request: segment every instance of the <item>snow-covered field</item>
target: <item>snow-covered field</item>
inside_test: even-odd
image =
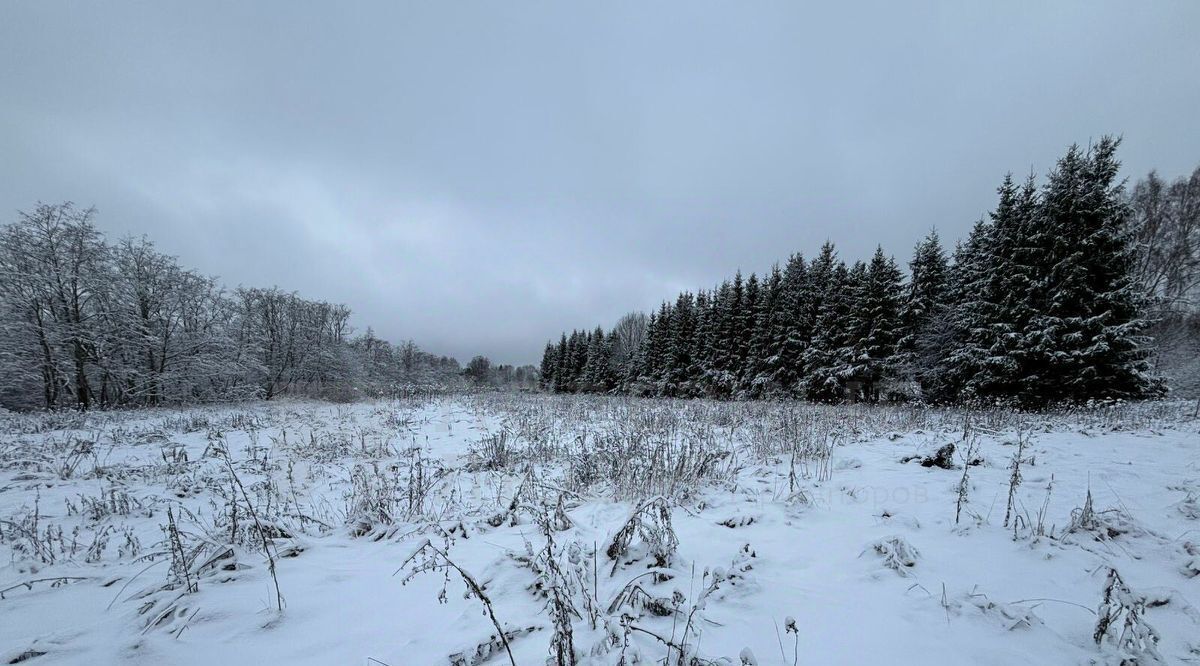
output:
[[[498,395],[336,406],[293,402],[142,412],[0,416],[0,664],[510,664],[727,663],[731,664],[1022,663],[1200,663],[1200,426],[1184,403],[1116,405],[1048,416],[912,408]],[[956,451],[936,461],[937,450],[952,442]],[[1013,488],[1013,461],[1020,457],[1019,484]]]

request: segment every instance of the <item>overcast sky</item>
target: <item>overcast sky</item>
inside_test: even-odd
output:
[[[1121,133],[1126,175],[1180,175],[1200,162],[1200,2],[995,2],[765,3],[751,2],[356,2],[301,9],[294,2],[6,2],[0,3],[0,222],[41,201],[96,205],[99,226],[111,235],[146,234],[185,264],[233,285],[278,286],[352,306],[355,326],[465,360],[477,352],[501,362],[536,362],[544,342],[566,328],[608,325],[627,310],[650,308],[681,290],[709,286],[738,269],[761,272],[796,250],[809,255],[828,237],[848,260],[867,256],[877,243],[906,262],[914,242],[934,225],[952,242],[989,208],[1003,173],[1044,173],[1070,143]]]

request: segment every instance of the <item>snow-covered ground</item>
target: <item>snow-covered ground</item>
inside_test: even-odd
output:
[[[927,410],[914,408],[491,395],[442,400],[335,405],[293,402],[117,413],[0,416],[0,664],[357,664],[728,663],[732,664],[1023,663],[1200,663],[1200,426],[1183,403],[1117,405],[1052,415]],[[948,468],[921,463],[952,442]],[[1102,614],[1113,619],[1097,645],[1095,634]],[[1023,460],[1009,511],[1015,457]]]

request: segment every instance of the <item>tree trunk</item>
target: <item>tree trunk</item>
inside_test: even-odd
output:
[[[75,381],[76,385],[76,395],[78,404],[81,411],[87,411],[90,407],[90,389],[86,373],[86,354],[81,341],[76,340],[74,344],[74,355],[76,375]]]

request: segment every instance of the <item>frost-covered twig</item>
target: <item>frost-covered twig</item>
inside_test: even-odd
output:
[[[425,555],[431,555],[434,559],[428,568],[440,568],[449,567],[457,573],[471,595],[475,596],[484,605],[487,615],[495,628],[511,662],[512,666],[517,666],[516,662],[510,647],[507,635],[501,626],[494,612],[493,604],[482,587],[472,575],[450,558],[446,552],[436,546],[428,539],[424,539],[422,543],[407,557],[393,575],[400,573],[420,556]],[[402,581],[406,582],[418,573],[428,569],[423,564],[413,569]]]

